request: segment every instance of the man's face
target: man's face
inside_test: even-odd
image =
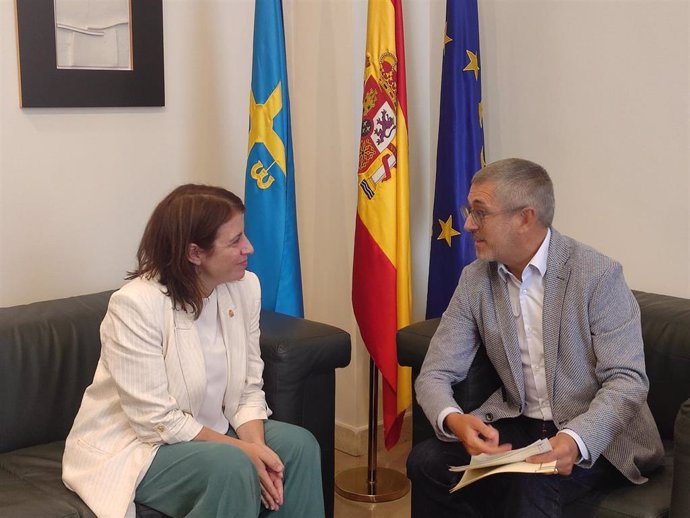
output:
[[[468,196],[468,203],[473,215],[466,219],[464,229],[472,234],[474,241],[477,258],[488,261],[496,261],[509,265],[514,259],[518,234],[516,230],[518,221],[519,211],[513,207],[504,207],[496,197],[496,184],[492,182],[483,182],[471,186]]]

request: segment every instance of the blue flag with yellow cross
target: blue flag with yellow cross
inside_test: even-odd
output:
[[[255,5],[252,76],[250,99],[250,123],[245,188],[245,232],[256,250],[249,260],[249,269],[258,275],[262,289],[262,307],[293,316],[303,316],[303,304],[296,215],[294,171],[282,6],[281,0],[258,0]]]
[[[460,206],[465,205],[472,175],[484,165],[483,110],[480,73],[478,8],[476,0],[446,0],[446,26],[442,67],[441,94],[435,189],[427,298],[426,319],[440,316],[446,308],[457,285],[462,269],[476,258],[472,237],[464,232]]]

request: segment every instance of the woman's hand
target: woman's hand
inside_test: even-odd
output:
[[[249,458],[255,466],[259,478],[261,489],[261,500],[266,509],[277,510],[283,503],[283,476],[284,466],[278,455],[264,443],[263,421],[255,420],[241,425],[236,431],[239,438],[235,438],[216,432],[204,426],[194,440],[229,444],[242,450]]]
[[[283,472],[284,468],[282,462],[276,453],[271,450],[265,443],[264,432],[264,425],[263,420],[251,420],[243,424],[235,430],[240,440],[258,446],[263,454],[267,456],[260,459],[263,463],[262,467],[257,466],[262,490],[261,500],[264,505],[267,509],[276,510],[283,504]]]
[[[282,471],[278,473],[269,470],[268,473],[271,478],[273,482],[275,487],[279,489],[280,496],[280,500],[277,506],[282,505],[283,503],[283,473]],[[270,502],[264,498],[262,494],[262,502],[267,509],[278,510],[278,506],[272,509],[270,506]]]
[[[275,511],[283,504],[283,473],[284,467],[281,460],[276,453],[264,444],[252,443],[242,440],[238,440],[237,446],[244,451],[254,464],[258,474],[261,487],[261,499],[264,506],[268,509]]]

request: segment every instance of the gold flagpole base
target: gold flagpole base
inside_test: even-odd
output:
[[[360,467],[343,471],[335,476],[335,490],[337,494],[350,500],[375,503],[392,501],[401,498],[407,494],[410,488],[409,481],[406,476],[395,470],[380,467],[376,469],[376,480],[372,488],[368,478],[368,467]]]
[[[368,451],[368,467],[360,467],[346,470],[336,475],[335,480],[335,492],[339,495],[350,500],[375,503],[397,500],[407,494],[411,486],[405,475],[392,469],[377,467],[377,438],[378,382],[378,371],[373,360],[370,358],[369,409]]]

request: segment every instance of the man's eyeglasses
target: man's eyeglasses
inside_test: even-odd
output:
[[[523,210],[525,206],[518,207],[492,212],[479,209],[473,209],[465,205],[460,207],[460,211],[465,221],[471,216],[473,221],[477,227],[481,227],[483,224],[485,219],[489,217],[501,214],[505,214],[512,213]]]

